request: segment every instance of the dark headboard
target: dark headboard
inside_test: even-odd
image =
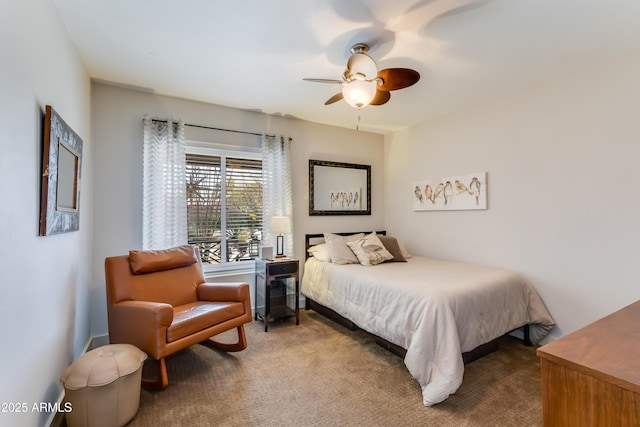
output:
[[[308,251],[310,247],[324,242],[324,233],[317,233],[313,234],[305,234],[305,260],[312,256]],[[357,231],[355,232],[341,232],[331,233],[334,234],[344,236],[351,235],[359,233],[369,234],[373,231]],[[386,230],[376,231],[374,232],[378,235],[386,235]]]

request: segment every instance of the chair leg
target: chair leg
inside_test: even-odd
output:
[[[157,367],[156,378],[155,380],[151,380],[143,378],[142,381],[142,387],[146,390],[155,391],[160,390],[164,390],[168,385],[168,377],[165,358],[160,358],[162,359],[157,360]]]
[[[247,346],[247,342],[245,333],[243,325],[237,326],[238,339],[237,343],[230,344],[217,342],[210,338],[201,343],[212,347],[219,350],[227,352],[235,352],[244,350]]]

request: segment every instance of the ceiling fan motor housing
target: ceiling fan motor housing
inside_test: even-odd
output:
[[[351,49],[352,55],[349,57],[344,75],[347,81],[356,80],[366,80],[370,81],[376,79],[378,71],[376,62],[366,53],[369,49],[367,45],[363,44],[356,44]]]

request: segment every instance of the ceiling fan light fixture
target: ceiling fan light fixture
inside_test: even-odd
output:
[[[390,99],[390,91],[407,88],[419,81],[420,75],[416,70],[405,68],[390,68],[378,70],[375,61],[367,53],[370,47],[362,42],[351,47],[351,55],[348,60],[346,68],[342,75],[340,80],[327,79],[305,78],[303,80],[315,82],[338,84],[342,85],[342,90],[327,100],[324,105],[329,105],[344,99],[348,104],[357,109],[370,105],[380,106],[387,103]]]
[[[367,81],[369,80],[354,80],[343,86],[342,93],[345,101],[354,108],[360,109],[370,104],[376,95],[377,89],[377,81],[375,80]]]
[[[354,53],[348,60],[346,74],[351,76],[360,75],[364,76],[365,79],[370,80],[376,78],[378,71],[377,66],[375,62],[371,57],[364,53]]]

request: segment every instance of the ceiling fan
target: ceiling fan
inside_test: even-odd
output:
[[[390,91],[402,89],[413,85],[420,79],[420,75],[417,71],[406,68],[389,68],[378,71],[376,63],[367,53],[369,46],[360,42],[351,48],[351,54],[341,80],[310,78],[304,78],[305,81],[338,84],[342,85],[342,91],[333,96],[326,101],[325,106],[343,99],[350,105],[359,110],[367,105],[383,105],[391,99]]]

